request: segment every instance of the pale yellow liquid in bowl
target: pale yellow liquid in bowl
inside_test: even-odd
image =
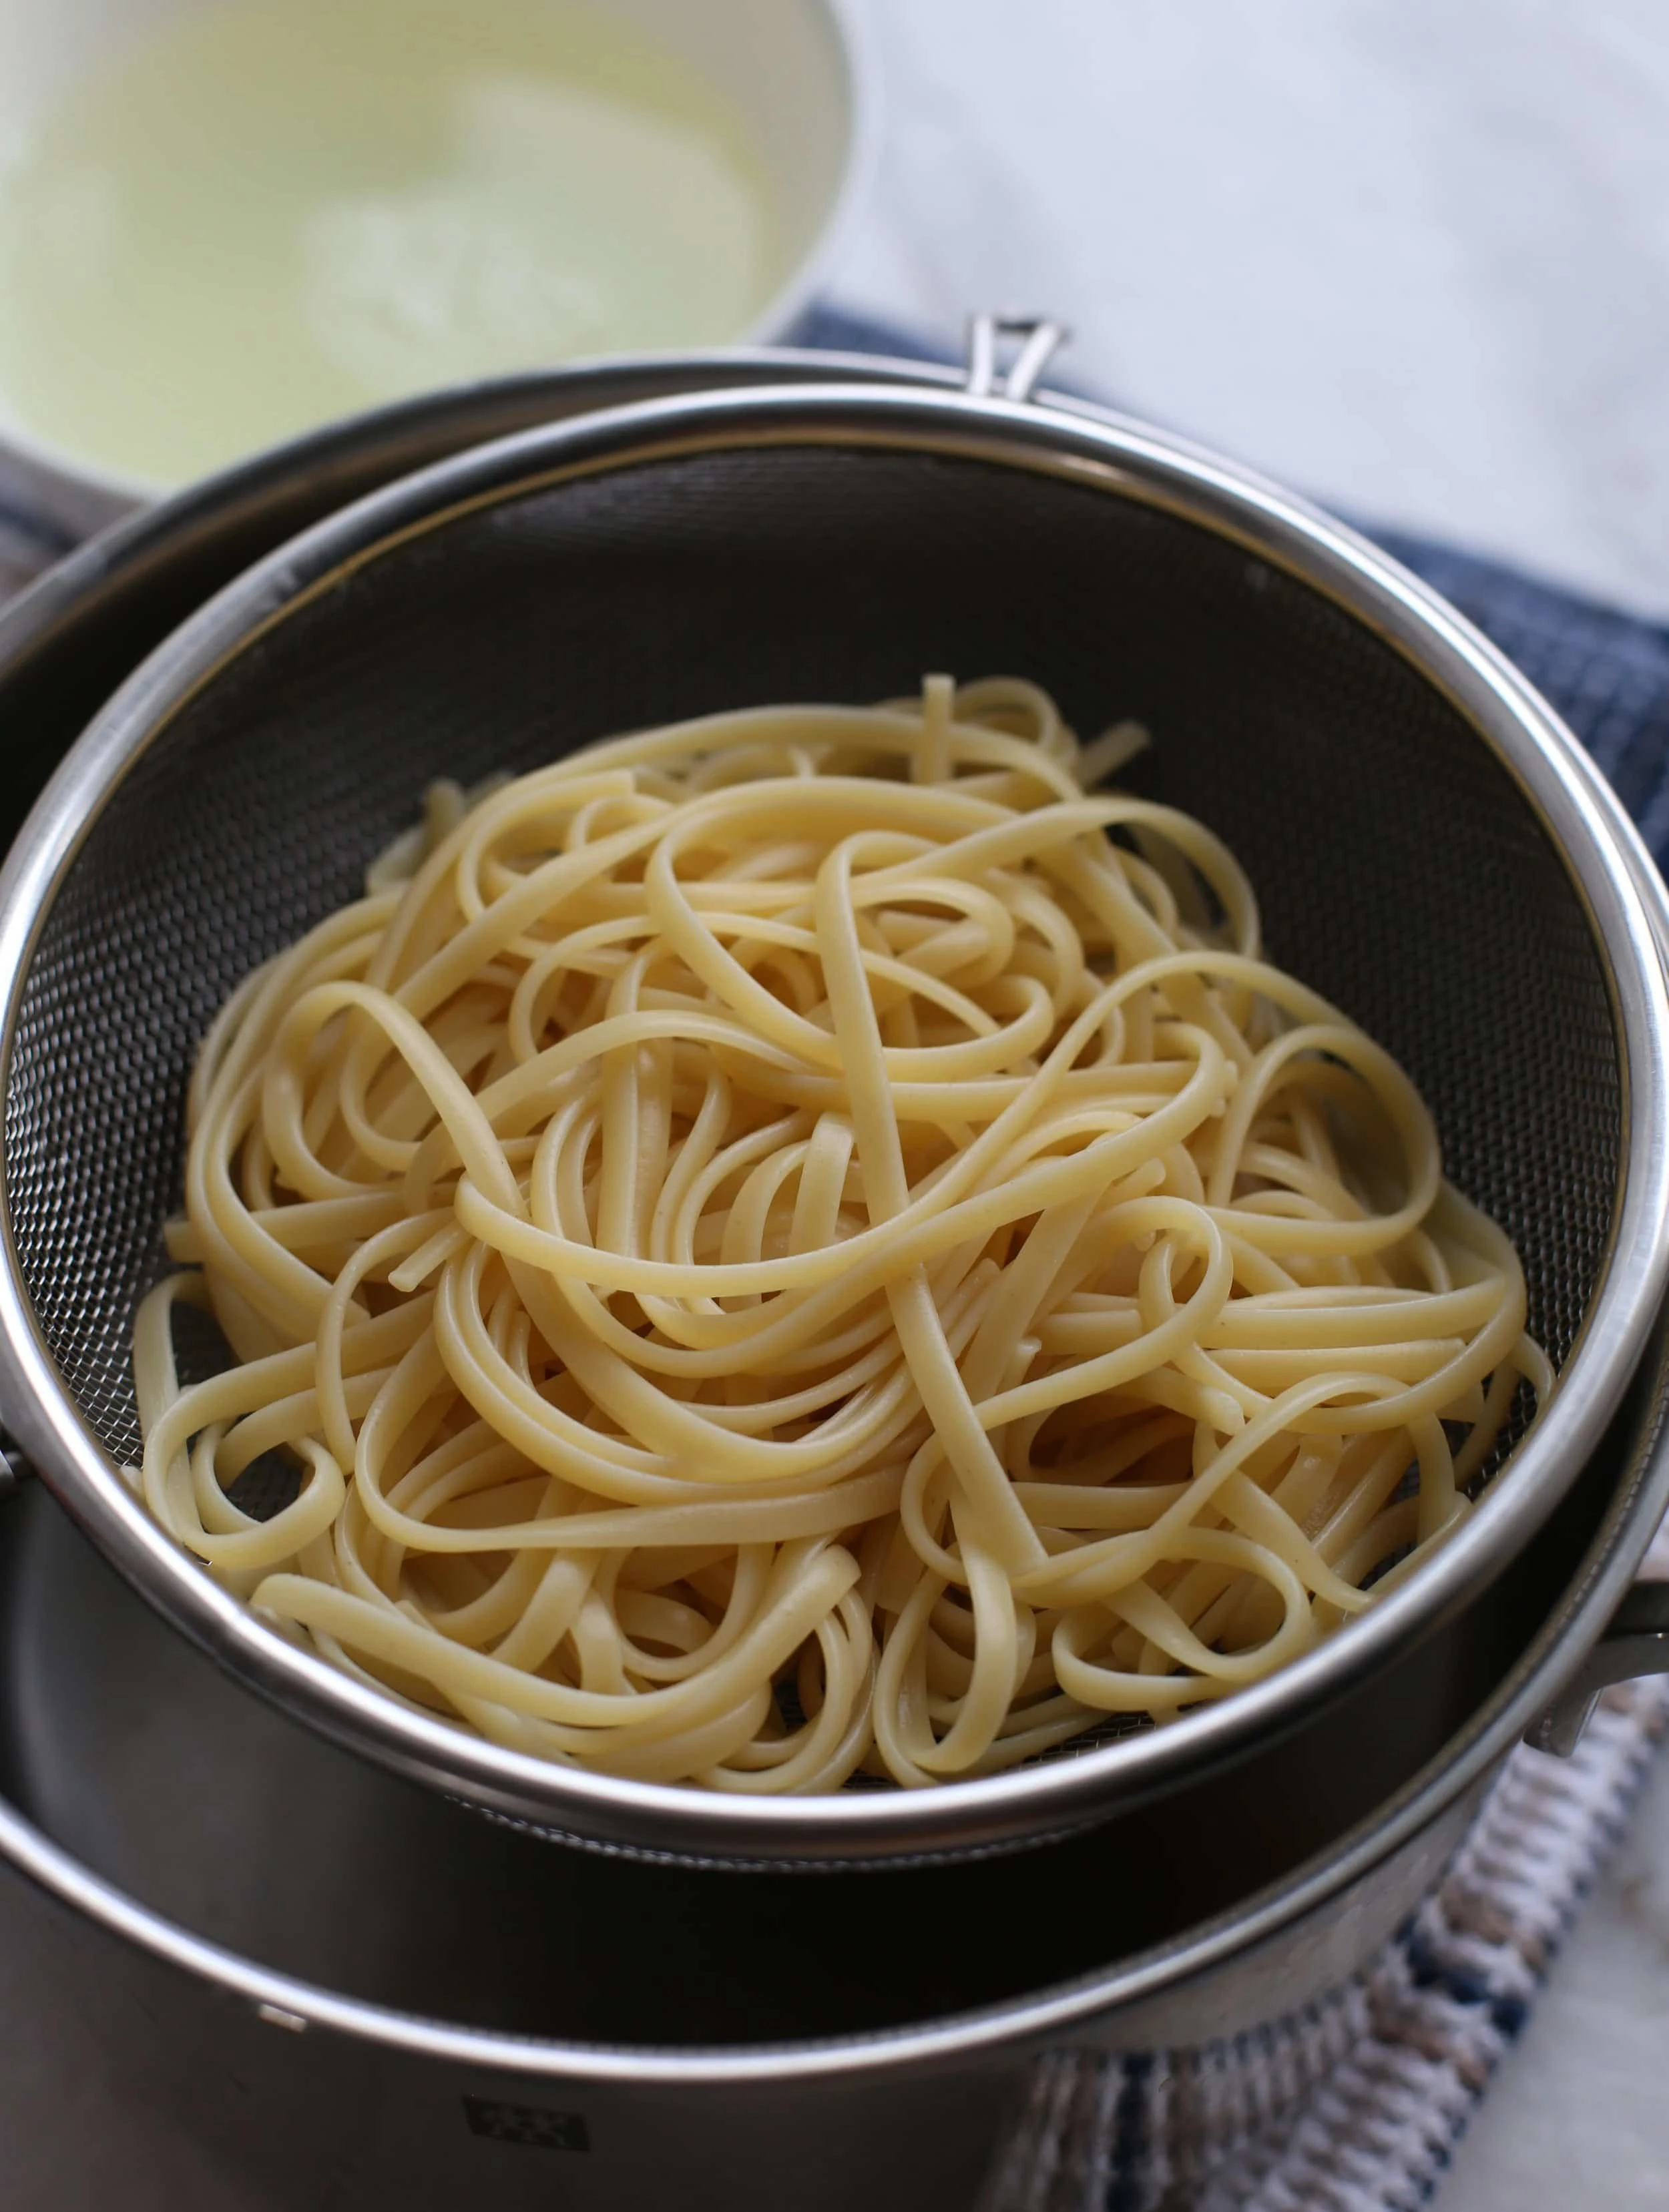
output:
[[[227,0],[142,35],[69,93],[0,178],[0,421],[130,481],[172,486],[315,423],[428,387],[600,352],[725,343],[745,331],[780,279],[763,179],[741,124],[716,90],[678,59],[564,0]]]

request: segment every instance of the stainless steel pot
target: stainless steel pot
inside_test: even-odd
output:
[[[1669,1493],[1660,1435],[1669,1376],[1657,1341],[1581,1478],[1501,1577],[1318,1725],[1261,1744],[1251,1762],[1072,1843],[988,1868],[796,1879],[677,1873],[587,1859],[436,1802],[259,1708],[122,1590],[37,1489],[0,1515],[0,1965],[8,2091],[36,2081],[46,2185],[19,2212],[85,2212],[119,2194],[126,2212],[222,2212],[231,2207],[524,2205],[835,2208],[855,2202],[966,2212],[1027,2056],[1062,2041],[1132,2048],[1201,2040],[1289,2009],[1361,1962],[1428,1884],[1501,1756],[1595,1651],[1595,1674],[1644,1656],[1601,1641]],[[563,377],[400,410],[224,480],[88,548],[0,620],[0,803],[17,820],[52,762],[113,684],[205,592],[317,511],[492,428],[600,398]],[[898,1920],[939,1945],[901,1990],[882,1939]],[[1071,1893],[1082,1929],[1063,1948],[1037,1903]],[[963,1952],[1003,1935],[1003,1972],[971,1981]],[[668,379],[734,380],[728,364],[677,364]],[[822,372],[815,362],[758,366],[771,379]]]
[[[315,526],[223,591],[132,675],[68,756],[15,844],[0,885],[0,1012],[7,1103],[0,1395],[25,1448],[97,1543],[157,1605],[253,1686],[391,1767],[495,1809],[618,1846],[740,1860],[879,1858],[1030,1841],[1176,1789],[1325,1714],[1476,1597],[1522,1547],[1588,1463],[1638,1364],[1669,1270],[1669,1004],[1656,940],[1663,894],[1622,811],[1570,735],[1508,665],[1429,592],[1326,518],[1209,456],[1093,410],[1026,404],[1050,334],[1034,328],[1002,397],[987,325],[964,393],[851,380],[663,395],[541,428],[441,462]],[[923,1792],[751,1799],[629,1783],[515,1754],[386,1698],[274,1634],[164,1538],[110,1469],[137,1442],[129,1361],[131,1306],[158,1265],[156,1230],[178,1169],[180,1085],[205,1018],[245,969],[340,899],[428,775],[524,764],[610,729],[764,696],[872,696],[905,684],[923,658],[959,667],[1002,661],[1042,676],[1080,716],[1133,708],[1158,730],[1157,790],[1225,829],[1251,866],[1278,954],[1397,1049],[1434,1105],[1456,1176],[1515,1236],[1560,1386],[1473,1516],[1431,1564],[1361,1620],[1275,1677],[1181,1721],[1000,1777]]]

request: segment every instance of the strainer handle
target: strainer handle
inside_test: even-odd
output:
[[[1574,1754],[1596,1703],[1605,1689],[1629,1680],[1669,1674],[1669,1581],[1642,1581],[1633,1585],[1569,1683],[1526,1730],[1525,1741],[1533,1747],[1560,1758]],[[0,1507],[20,1492],[34,1476],[34,1469],[9,1432],[0,1427]]]
[[[1617,1683],[1646,1676],[1669,1674],[1669,1582],[1639,1582],[1626,1594],[1611,1620],[1568,1686],[1528,1729],[1525,1740],[1536,1748],[1560,1756],[1569,1756],[1576,1747],[1591,1712],[1602,1691]]]
[[[1606,1688],[1627,1680],[1669,1674],[1669,1581],[1641,1581],[1633,1586],[1568,1685],[1526,1729],[1525,1741],[1533,1747],[1560,1758],[1573,1755],[1599,1698]],[[20,1492],[34,1476],[34,1468],[7,1431],[0,1427],[0,1507]]]

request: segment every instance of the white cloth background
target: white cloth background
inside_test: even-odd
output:
[[[1660,0],[851,0],[868,32],[882,104],[880,159],[834,273],[838,296],[953,337],[971,306],[1043,307],[1073,323],[1072,371],[1127,403],[1359,514],[1449,537],[1642,611],[1669,615],[1669,5]]]

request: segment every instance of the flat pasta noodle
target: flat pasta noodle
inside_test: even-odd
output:
[[[1128,724],[1084,749],[1032,684],[928,678],[919,700],[746,710],[612,739],[514,781],[431,791],[423,821],[371,866],[366,892],[245,981],[207,1035],[190,1089],[185,1214],[168,1231],[178,1268],[141,1305],[133,1347],[149,1510],[225,1584],[339,1667],[515,1749],[644,1779],[735,1791],[832,1791],[859,1772],[912,1787],[1012,1767],[1119,1715],[1164,1720],[1270,1674],[1337,1629],[1446,1540],[1526,1386],[1550,1388],[1509,1240],[1444,1181],[1432,1117],[1398,1064],[1343,1014],[1262,957],[1253,892],[1226,847],[1197,820],[1092,782],[1143,742]],[[210,1306],[237,1362],[207,1382],[178,1379],[173,1319],[180,1303]],[[263,1521],[235,1502],[238,1476],[273,1451],[300,1470],[292,1501]]]

